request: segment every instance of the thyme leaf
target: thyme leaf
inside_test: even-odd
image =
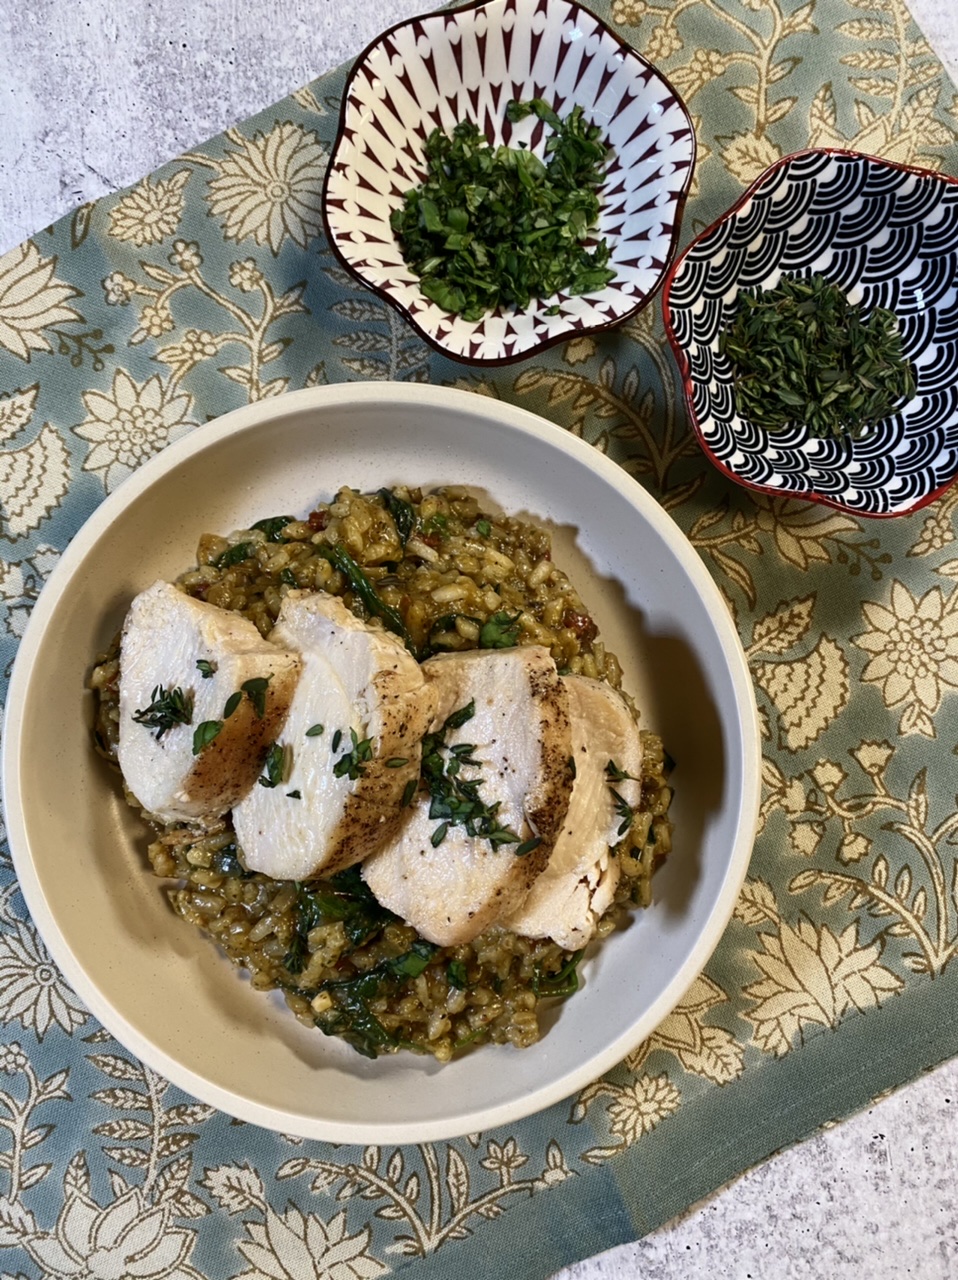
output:
[[[897,319],[893,312],[876,306],[866,317],[861,306],[853,305],[839,286],[817,273],[806,277],[786,276],[770,291],[741,290],[730,326],[720,335],[720,349],[732,363],[736,409],[741,417],[770,432],[802,424],[816,437],[845,436],[856,438],[911,399],[916,389],[914,370],[904,354]]]

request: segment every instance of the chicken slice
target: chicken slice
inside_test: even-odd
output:
[[[420,789],[397,836],[364,864],[361,872],[378,900],[437,945],[454,945],[471,940],[500,917],[516,908],[548,861],[568,806],[571,787],[571,739],[567,691],[546,648],[528,647],[438,655],[422,665],[439,694],[439,707],[430,732],[441,736],[443,747],[436,746],[448,787],[448,765],[458,757],[458,778],[476,787],[483,809],[494,809],[490,826],[509,829],[517,841],[500,844],[442,816],[441,783],[433,787],[440,800]],[[468,719],[462,719],[470,706],[475,710]],[[450,716],[455,724],[443,729]]]
[[[573,675],[562,677],[569,694],[575,779],[565,821],[546,869],[536,880],[521,907],[502,922],[507,929],[526,937],[551,937],[559,946],[571,951],[584,947],[594,933],[597,921],[612,901],[621,872],[610,849],[624,838],[621,827],[641,798],[642,745],[638,726],[622,698],[605,682]],[[632,776],[619,778],[621,772]]]
[[[268,747],[282,727],[299,674],[300,659],[263,639],[254,625],[244,617],[189,597],[170,583],[158,582],[134,598],[125,621],[121,639],[119,702],[120,719],[118,760],[127,785],[144,809],[164,820],[199,820],[220,815],[231,808],[255,783]],[[222,727],[194,754],[194,735],[203,723]],[[172,698],[181,703],[178,717],[165,714]],[[226,717],[228,703],[236,705]]]
[[[397,637],[356,617],[337,596],[294,590],[286,596],[271,638],[302,656],[303,672],[282,733],[277,739],[277,786],[258,786],[233,809],[234,828],[247,866],[278,879],[305,879],[320,874],[331,875],[368,856],[397,830],[403,815],[401,804],[406,785],[418,780],[422,740],[437,701],[418,664]]]

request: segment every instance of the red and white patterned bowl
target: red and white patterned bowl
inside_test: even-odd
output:
[[[398,308],[423,337],[452,358],[474,364],[507,364],[571,336],[616,325],[648,304],[662,280],[675,251],[682,209],[696,158],[694,128],[682,101],[666,79],[589,11],[570,0],[488,0],[400,23],[381,35],[358,59],[347,82],[338,135],[326,178],[324,215],[329,241],[342,263],[383,298]],[[543,124],[532,117],[513,125],[504,118],[509,100],[544,97],[562,117],[579,104],[613,149],[604,184],[597,236],[608,238],[615,279],[599,292],[534,300],[526,310],[501,309],[474,323],[446,313],[422,294],[417,277],[405,264],[389,216],[425,175],[424,144],[435,126],[449,132],[461,120],[473,120],[492,145],[527,143],[542,156],[547,138]]]

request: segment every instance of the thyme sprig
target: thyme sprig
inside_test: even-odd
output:
[[[188,725],[192,723],[193,706],[193,695],[180,687],[168,688],[158,685],[153,688],[149,705],[133,712],[133,721],[155,732],[154,736],[158,741],[177,724]]]

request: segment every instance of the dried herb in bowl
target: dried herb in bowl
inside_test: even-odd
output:
[[[860,306],[851,304],[842,289],[819,274],[805,277],[784,276],[772,290],[740,292],[733,321],[720,337],[720,349],[732,361],[736,404],[739,415],[755,425],[773,431],[804,423],[813,435],[860,437],[869,427],[892,413],[916,393],[913,367],[903,353],[896,315],[885,308],[875,308],[866,316]]]
[[[554,130],[546,145],[546,163],[525,147],[490,146],[473,122],[459,122],[450,136],[437,127],[424,145],[428,176],[420,186],[406,193],[403,204],[390,218],[407,263],[420,279],[423,294],[446,311],[475,322],[500,305],[525,309],[533,299],[550,297],[562,291],[577,295],[601,289],[616,275],[608,266],[609,248],[605,239],[587,245],[599,212],[599,194],[609,153],[598,127],[587,122],[579,105],[563,120],[541,98],[509,103],[506,114],[514,122],[532,113]]]

